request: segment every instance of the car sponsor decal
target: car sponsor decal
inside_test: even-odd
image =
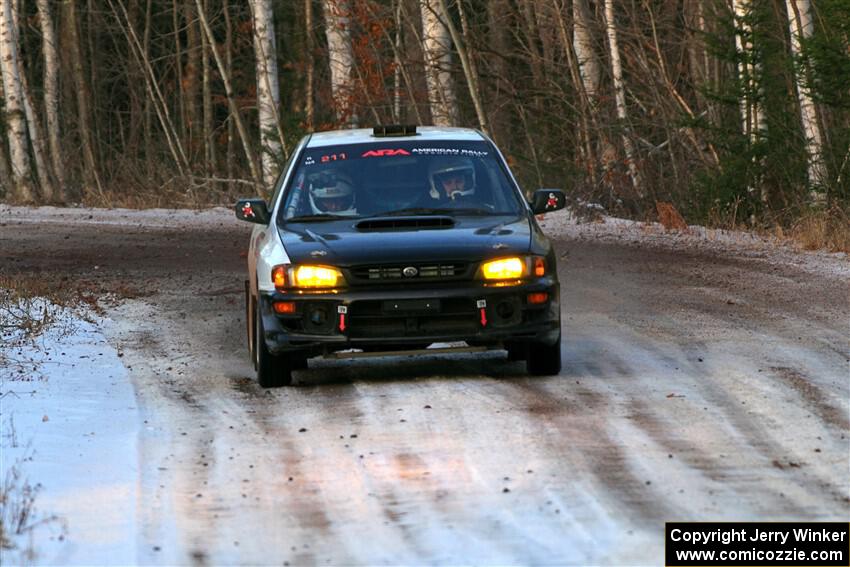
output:
[[[378,149],[376,150],[369,150],[363,153],[361,157],[365,158],[368,157],[377,157],[400,156],[408,156],[412,154],[404,149]]]
[[[489,152],[480,150],[461,148],[450,148],[428,147],[422,148],[414,148],[411,150],[413,154],[422,155],[439,155],[473,157],[485,157],[489,155]]]

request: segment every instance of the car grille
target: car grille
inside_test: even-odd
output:
[[[355,281],[362,283],[415,282],[447,280],[463,278],[466,274],[469,264],[459,263],[425,263],[423,264],[389,265],[359,266],[352,268],[351,272]],[[411,275],[405,274],[405,268],[415,268],[417,274]]]

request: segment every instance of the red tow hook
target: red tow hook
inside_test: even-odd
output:
[[[339,316],[339,328],[340,332],[344,332],[346,328],[346,324],[345,319],[347,312],[347,306],[339,305],[337,309]]]
[[[487,325],[486,310],[486,300],[477,300],[476,304],[480,312],[480,322],[483,328]]]

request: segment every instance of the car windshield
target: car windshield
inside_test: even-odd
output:
[[[379,142],[307,148],[300,158],[284,196],[285,201],[281,211],[284,220],[296,222],[318,222],[343,218],[436,214],[451,215],[515,215],[521,212],[522,204],[512,183],[490,144],[482,141],[459,142],[395,141],[388,139]]]

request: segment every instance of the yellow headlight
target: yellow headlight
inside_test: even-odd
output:
[[[491,261],[484,263],[481,267],[481,272],[484,278],[488,280],[494,280],[517,279],[523,277],[525,270],[525,261],[518,257],[511,257]]]
[[[343,275],[338,269],[324,266],[313,266],[306,265],[299,266],[292,271],[292,286],[300,288],[327,288],[338,287],[342,285],[344,281]]]

